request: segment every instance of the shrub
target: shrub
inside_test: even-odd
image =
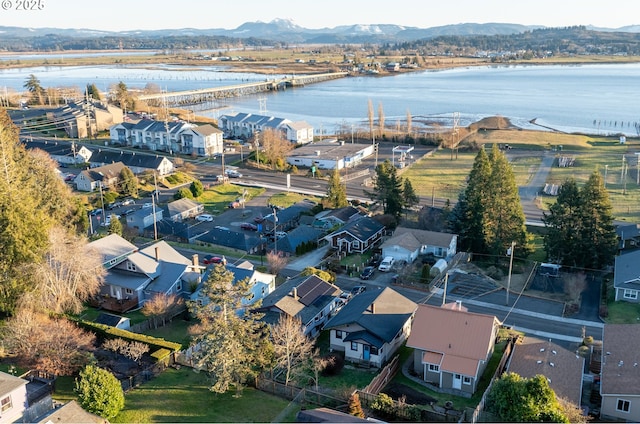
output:
[[[344,366],[344,360],[342,356],[336,353],[330,353],[324,357],[326,365],[322,372],[322,376],[331,376],[336,375],[340,373]]]
[[[125,403],[124,393],[121,384],[112,373],[108,371],[93,365],[89,365],[79,373],[79,377],[76,381],[75,391],[78,395],[78,399],[83,409],[101,416],[106,419],[114,418],[124,407]]]

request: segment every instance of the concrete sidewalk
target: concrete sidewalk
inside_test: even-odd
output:
[[[329,244],[326,245],[306,254],[299,257],[287,264],[286,268],[291,270],[300,271],[304,270],[307,267],[317,267],[321,262],[324,257],[330,248]]]

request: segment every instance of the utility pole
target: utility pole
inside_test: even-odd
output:
[[[512,241],[511,246],[506,253],[510,255],[510,261],[508,277],[506,295],[506,304],[508,307],[509,303],[509,293],[511,280],[512,272],[513,259],[515,247],[515,241]]]
[[[446,298],[448,281],[449,274],[448,271],[445,275],[444,285],[442,301],[442,306],[444,306],[446,302]]]
[[[155,196],[156,195],[152,196],[152,210],[153,218],[154,236],[154,240],[157,240],[157,230],[156,215],[155,200]],[[156,188],[156,193],[157,191],[157,184],[156,175],[154,172],[154,184]]]
[[[274,222],[274,249],[276,256],[278,255],[277,246],[277,239],[278,241],[277,232],[277,224],[278,220],[276,212],[276,208],[274,206],[273,210]]]

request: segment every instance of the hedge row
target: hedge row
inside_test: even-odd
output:
[[[154,351],[160,349],[167,349],[173,353],[182,349],[182,344],[168,341],[163,339],[137,333],[102,324],[82,320],[78,320],[78,324],[82,327],[89,330],[103,335],[109,338],[117,338],[117,337],[129,340],[141,342],[149,345],[150,350]]]

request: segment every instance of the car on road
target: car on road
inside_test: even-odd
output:
[[[242,178],[243,175],[239,172],[235,170],[227,170],[226,173],[229,178]]]
[[[391,270],[395,261],[395,259],[391,256],[386,256],[382,261],[378,267],[378,271],[386,272]]]
[[[90,212],[90,216],[94,216],[101,215],[103,211],[101,210],[103,209],[97,208],[99,209],[95,209]]]
[[[152,208],[153,207],[153,203],[144,203],[142,207],[144,209],[148,208]]]
[[[131,214],[135,212],[135,209],[128,209],[122,212],[122,216],[126,216]]]
[[[240,225],[240,229],[252,231],[257,231],[258,227],[254,224],[246,222],[245,222]]]
[[[368,280],[374,275],[375,271],[375,267],[371,266],[366,266],[368,267],[365,267],[360,275],[360,278],[363,280]]]
[[[122,206],[122,202],[118,201],[114,201],[116,202],[113,202],[108,205],[108,209],[111,210],[115,209],[121,206]]]
[[[218,256],[211,255],[207,255],[205,256],[204,256],[202,261],[204,265],[217,264],[226,264],[226,259],[223,255],[222,257]]]
[[[357,285],[359,286],[355,286],[351,291],[352,296],[355,296],[365,291],[366,291],[366,286],[362,285]]]
[[[65,182],[69,182],[74,180],[76,177],[76,175],[72,173],[69,173],[65,175],[64,180]]]
[[[262,216],[255,216],[257,217],[253,217],[255,218],[253,219],[255,223],[261,223],[263,222],[265,218]]]
[[[122,206],[127,206],[135,204],[135,201],[132,199],[124,199],[126,200],[122,201]]]
[[[197,216],[196,215],[196,220],[202,222],[213,222],[214,218],[212,215],[208,214],[201,214]]]

